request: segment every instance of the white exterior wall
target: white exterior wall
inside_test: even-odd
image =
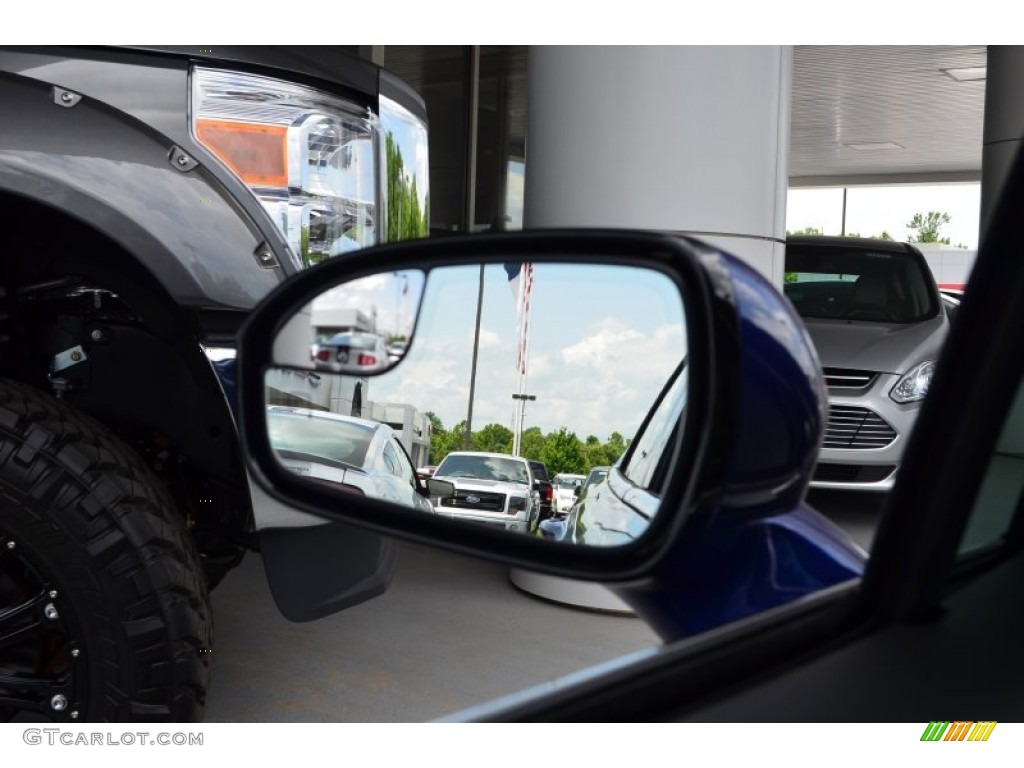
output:
[[[919,249],[926,259],[936,281],[940,287],[957,287],[966,284],[977,255],[977,249],[963,249],[945,245],[916,243],[915,247]]]

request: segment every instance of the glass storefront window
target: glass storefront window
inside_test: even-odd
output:
[[[512,230],[522,228],[522,193],[525,168],[526,88],[526,46],[480,46],[480,86],[478,112],[477,168],[474,229]]]

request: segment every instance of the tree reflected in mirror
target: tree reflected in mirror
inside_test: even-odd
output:
[[[414,284],[418,302],[405,308],[409,332],[401,353],[386,369],[333,369],[315,355],[303,370],[276,368],[266,373],[268,417],[279,432],[270,436],[283,466],[315,482],[336,484],[339,494],[362,494],[426,513],[511,532],[588,545],[615,546],[615,536],[583,538],[578,531],[601,529],[641,533],[657,506],[656,468],[671,458],[685,396],[686,323],[679,290],[665,274],[636,267],[581,264],[533,264],[523,263],[451,266],[402,275],[403,284]],[[395,277],[385,273],[327,289],[312,305],[314,313],[287,325],[275,343],[275,359],[294,366],[303,355],[288,327],[297,324],[304,334],[325,338],[314,311],[330,297],[366,295],[378,277],[393,293]],[[627,483],[630,447],[649,413],[662,414],[632,466],[644,468],[628,496],[606,469],[618,463]],[[334,429],[341,435],[362,434],[368,441],[357,462],[342,462],[322,441]],[[556,476],[576,476],[576,487],[556,501]],[[674,405],[657,409],[659,398],[673,380]],[[581,482],[598,467],[601,484]],[[424,477],[439,481],[427,489]]]

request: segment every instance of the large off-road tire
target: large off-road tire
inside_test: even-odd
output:
[[[194,546],[164,487],[133,450],[102,425],[63,402],[24,385],[0,379],[0,721],[12,719],[98,721],[194,721],[201,720],[212,656],[212,619],[207,589]]]

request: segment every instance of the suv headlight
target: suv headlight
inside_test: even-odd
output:
[[[934,373],[934,362],[926,361],[915,366],[900,378],[890,392],[890,398],[901,404],[922,400],[927,393]]]
[[[273,78],[243,73],[194,67],[192,81],[192,128],[196,141],[221,160],[259,199],[290,245],[299,266],[309,266],[337,254],[375,244],[378,240],[377,218],[379,190],[379,122],[371,112],[325,92]]]

